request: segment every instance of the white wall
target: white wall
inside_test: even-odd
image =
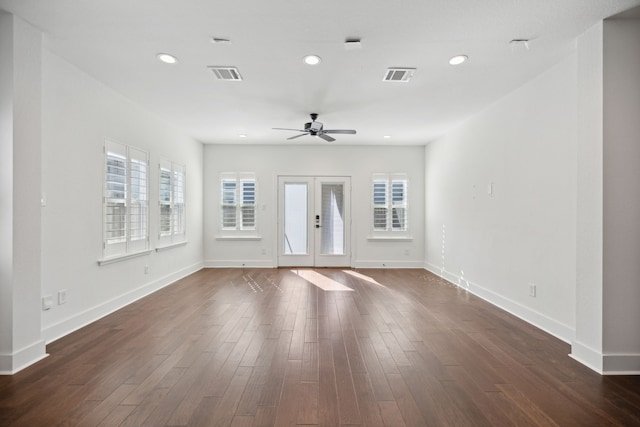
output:
[[[43,126],[42,190],[46,194],[47,206],[42,209],[42,295],[53,295],[55,301],[58,290],[67,289],[67,302],[43,313],[42,328],[46,341],[51,341],[202,267],[202,157],[203,149],[200,143],[184,135],[46,49],[43,54]],[[150,231],[152,248],[156,246],[158,231],[157,197],[158,185],[158,162],[161,157],[187,165],[187,245],[99,267],[97,262],[102,256],[102,205],[104,160],[102,151],[105,137],[143,149],[150,153]],[[145,274],[145,266],[149,266],[149,274]]]
[[[428,269],[500,306],[566,341],[572,340],[575,317],[576,159],[576,56],[572,55],[438,140],[426,146],[426,228],[427,242],[426,257]],[[529,284],[536,284],[537,297],[529,296]],[[488,186],[492,184],[493,194],[489,194]]]
[[[577,170],[576,253],[576,310],[575,337],[572,343],[572,351],[571,356],[598,372],[602,372],[603,280],[603,90],[603,23],[601,22],[581,35],[577,41],[578,129]]]
[[[640,297],[640,81],[640,19],[611,19],[604,22],[603,78],[604,90],[603,110],[604,160],[604,250],[603,349],[606,355],[604,371],[640,372],[640,310],[638,306]]]
[[[308,175],[350,176],[352,187],[352,246],[353,252],[352,265],[359,267],[382,267],[383,262],[388,267],[422,267],[424,256],[424,147],[330,146],[292,146],[210,145],[205,147],[204,221],[205,225],[205,262],[207,266],[240,266],[243,262],[250,266],[274,267],[277,263],[276,233],[277,225],[277,175]],[[371,175],[378,172],[405,172],[409,175],[410,230],[413,240],[408,242],[369,241],[370,231]],[[258,241],[226,241],[216,240],[220,230],[220,192],[219,175],[223,172],[253,172],[257,174],[259,196],[258,227],[262,239]]]
[[[36,361],[45,356],[45,348],[41,333],[39,304],[40,300],[41,259],[40,244],[40,217],[41,99],[41,33],[17,17],[0,13],[0,56],[2,60],[0,67],[0,125],[2,129],[0,136],[2,179],[0,190],[2,194],[2,210],[0,214],[1,245],[0,250],[0,364],[0,373],[12,373]]]
[[[609,374],[637,374],[640,370],[640,336],[637,331],[640,323],[640,311],[637,303],[640,298],[640,289],[638,285],[640,249],[640,194],[637,190],[640,175],[637,165],[640,155],[638,136],[640,132],[640,58],[628,52],[637,52],[640,47],[640,19],[614,19],[597,24],[578,38],[578,137],[577,236],[576,329],[571,356],[600,373]]]
[[[0,372],[13,370],[13,235],[13,89],[13,20],[11,15],[0,12],[0,57],[9,59],[0,62],[0,197],[3,202],[0,205]]]

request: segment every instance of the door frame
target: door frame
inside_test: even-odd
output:
[[[276,240],[275,244],[276,250],[276,267],[321,267],[325,266],[332,267],[353,267],[353,233],[352,228],[353,224],[351,206],[351,175],[323,175],[277,174],[276,179],[276,213],[275,217],[276,223]],[[345,254],[335,257],[346,257],[347,262],[339,265],[324,265],[329,263],[321,263],[322,265],[317,265],[316,247],[320,246],[316,243],[315,214],[313,210],[320,195],[316,194],[321,182],[331,182],[332,179],[343,180],[345,185],[345,210],[347,218],[345,222]],[[308,208],[307,217],[308,248],[310,255],[284,255],[284,243],[282,239],[284,232],[284,214],[283,210],[284,201],[282,192],[286,178],[292,182],[304,182],[312,188],[312,194],[308,194],[307,206]],[[283,257],[293,260],[297,259],[306,261],[301,263],[291,262],[283,262]],[[309,198],[313,195],[314,200],[310,203]],[[324,257],[332,257],[332,255],[320,255]]]

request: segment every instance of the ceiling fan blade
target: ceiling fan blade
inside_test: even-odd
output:
[[[273,128],[271,129],[278,130],[287,130],[301,132],[307,132],[304,130],[299,129],[283,128]]]
[[[323,133],[338,134],[356,134],[356,130],[341,130],[335,129],[333,130],[323,130]]]
[[[309,133],[304,133],[291,137],[287,138],[287,140],[291,140],[299,137],[307,135]]]
[[[328,142],[332,142],[336,140],[335,139],[322,133],[323,134],[318,134],[317,136]]]

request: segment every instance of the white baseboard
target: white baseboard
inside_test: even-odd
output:
[[[605,353],[603,363],[604,369],[603,375],[640,375],[640,354],[619,354]]]
[[[204,260],[204,268],[277,268],[276,262],[275,264],[273,260],[258,260],[243,259],[239,260]],[[421,269],[425,267],[422,261],[390,261],[368,260],[357,260],[353,262],[352,268],[390,268],[405,269],[416,268]]]
[[[571,350],[570,357],[598,373],[602,375],[604,371],[603,368],[603,356],[601,352],[586,345],[574,339],[571,344]]]
[[[204,268],[272,268],[276,268],[272,260],[250,260],[245,259],[241,260],[204,260]]]
[[[475,283],[469,281],[429,263],[425,263],[424,268],[429,271],[485,300],[490,303],[531,324],[565,342],[570,343],[574,336],[575,332],[571,327],[510,299],[504,297]]]
[[[12,375],[29,366],[47,357],[44,340],[39,340],[11,354],[0,354],[0,375]]]
[[[572,351],[569,356],[598,373],[602,375],[640,375],[640,354],[628,354],[602,353],[578,341],[572,341]]]
[[[382,269],[386,268],[407,269],[411,269],[416,268],[421,269],[425,267],[422,261],[398,261],[364,260],[355,260],[353,267],[356,268],[373,268]]]
[[[44,327],[42,331],[43,337],[47,344],[52,342],[124,307],[175,282],[180,279],[203,269],[203,263],[197,263],[190,266],[146,284],[117,297],[77,314],[57,323]]]

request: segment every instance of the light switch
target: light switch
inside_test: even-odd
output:
[[[58,305],[62,305],[66,303],[67,295],[67,291],[64,289],[58,291]]]

